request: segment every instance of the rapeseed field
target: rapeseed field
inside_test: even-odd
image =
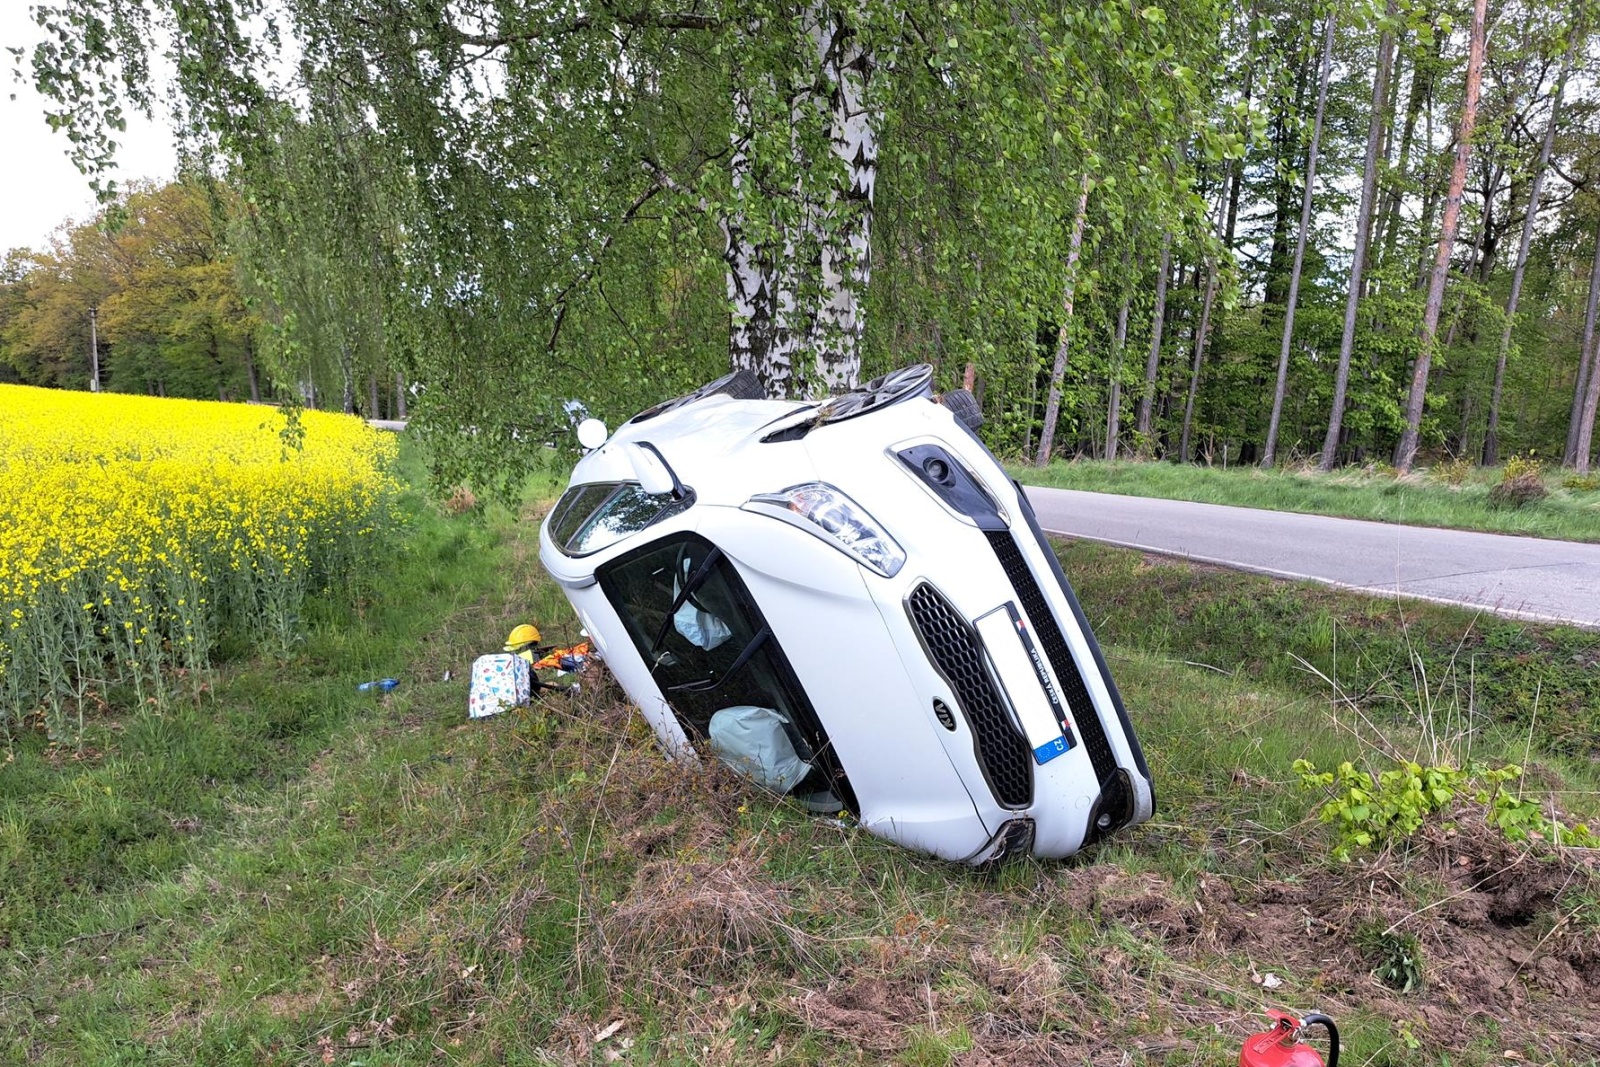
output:
[[[0,723],[8,732],[36,713],[62,739],[76,732],[84,709],[117,692],[136,701],[163,700],[175,678],[200,677],[223,638],[272,651],[286,651],[299,635],[305,596],[341,581],[377,552],[393,516],[395,440],[348,416],[304,411],[293,425],[276,409],[259,406],[0,386]]]

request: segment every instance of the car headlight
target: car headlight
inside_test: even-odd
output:
[[[883,576],[892,578],[906,562],[906,553],[864,508],[834,486],[821,482],[812,482],[794,486],[776,493],[754,495],[744,508],[788,521],[821,537]]]

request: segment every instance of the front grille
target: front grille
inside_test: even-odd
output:
[[[1061,686],[1062,696],[1073,716],[1099,782],[1103,786],[1117,770],[1117,763],[1104,729],[1074,658],[1038,584],[1009,531],[990,531],[986,535],[1013,588],[1016,592]]]
[[[949,684],[973,732],[976,756],[994,795],[1001,804],[1015,808],[1026,807],[1032,799],[1032,762],[1030,749],[1011,724],[1008,712],[984,663],[980,642],[971,626],[937,590],[923,582],[907,598],[909,615],[934,666]]]

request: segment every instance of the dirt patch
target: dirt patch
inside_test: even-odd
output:
[[[1060,880],[1060,894],[1076,908],[1086,907],[1178,960],[1221,974],[1238,971],[1241,955],[1251,982],[1277,990],[1265,998],[1290,1003],[1313,998],[1328,1011],[1357,1006],[1411,1025],[1440,1048],[1459,1050],[1490,1034],[1506,1048],[1548,1053],[1570,1036],[1572,1055],[1593,1054],[1577,1035],[1600,1030],[1600,937],[1573,929],[1582,903],[1599,889],[1592,858],[1582,852],[1513,845],[1488,829],[1465,820],[1455,830],[1427,832],[1407,857],[1384,856],[1340,867],[1294,864],[1291,877],[1245,884],[1206,874],[1192,893],[1184,893],[1154,873],[1129,874],[1112,866],[1072,872]],[[1379,979],[1386,953],[1414,952],[1421,988],[1402,994]]]
[[[882,1052],[896,1051],[905,1044],[907,1026],[919,1021],[928,1022],[933,1018],[933,1003],[919,997],[919,990],[879,978],[863,978],[806,994],[799,1002],[800,1013],[807,1024],[859,1048]]]

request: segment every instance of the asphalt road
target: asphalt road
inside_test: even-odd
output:
[[[1026,490],[1045,531],[1287,578],[1306,579],[1382,596],[1398,595],[1490,610],[1500,615],[1600,629],[1600,544],[1439,529],[1169,500],[1031,487]]]

